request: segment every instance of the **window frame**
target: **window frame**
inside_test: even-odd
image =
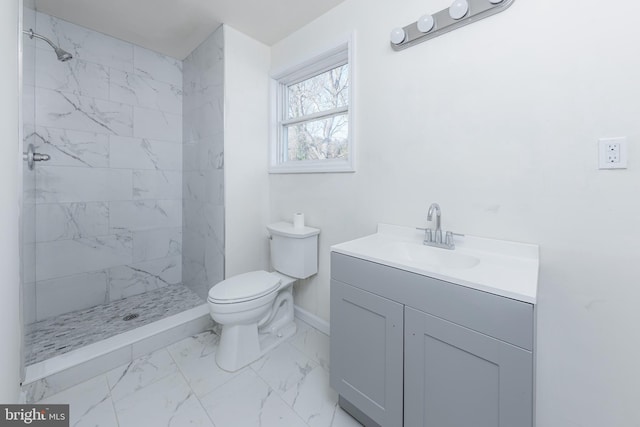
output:
[[[296,173],[328,173],[355,172],[354,115],[354,86],[353,36],[346,39],[317,55],[277,73],[272,73],[271,80],[271,133],[270,140],[269,173],[277,174]],[[295,123],[307,122],[314,118],[321,119],[344,114],[346,111],[348,126],[348,159],[309,160],[299,161],[286,161],[286,145],[284,128]],[[302,118],[289,118],[285,115],[288,110],[288,86],[301,82],[340,66],[348,64],[349,93],[348,100],[348,106],[306,115]]]

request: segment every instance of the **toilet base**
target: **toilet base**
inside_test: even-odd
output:
[[[216,363],[223,371],[234,372],[254,362],[264,355],[295,334],[297,330],[297,325],[292,321],[273,331],[267,330],[259,332],[256,324],[223,326],[219,346],[215,357]]]
[[[217,352],[215,358],[218,365],[222,370],[233,372],[247,365],[260,357],[261,353],[256,325],[254,324],[247,324],[245,325],[227,325],[223,326]]]
[[[252,363],[296,333],[297,326],[294,322],[294,314],[292,290],[293,280],[289,280],[279,292],[267,316],[259,322],[244,324],[223,325],[218,349],[215,357],[217,365],[225,371],[234,372]]]

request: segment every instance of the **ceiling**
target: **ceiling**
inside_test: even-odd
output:
[[[345,0],[35,0],[35,6],[39,11],[182,60],[190,53],[222,23],[226,24],[270,46]]]

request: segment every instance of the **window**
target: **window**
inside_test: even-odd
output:
[[[353,91],[352,86],[352,65],[349,60],[349,42],[334,49],[303,64],[276,75],[273,79],[274,97],[274,129],[272,133],[270,173],[347,172],[354,171],[353,165],[352,108]]]

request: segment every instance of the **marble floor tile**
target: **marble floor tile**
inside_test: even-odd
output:
[[[215,353],[219,340],[219,336],[210,331],[208,331],[186,339],[172,345],[167,348],[169,352],[179,367],[194,392],[200,397],[204,396],[230,380],[242,372],[242,370],[232,373],[225,371],[218,367],[215,361]]]
[[[37,404],[70,404],[70,425],[76,427],[88,426],[113,427],[117,427],[118,424],[112,400],[110,396],[108,385],[105,376],[99,376],[42,400]]]
[[[111,395],[114,401],[118,401],[129,396],[139,390],[165,377],[177,373],[177,366],[165,348],[157,351],[134,360],[129,363],[114,369],[106,374],[106,376],[110,389]]]
[[[166,426],[180,427],[189,426],[203,426],[214,427],[210,419],[197,398],[188,385],[186,381],[180,373],[175,373],[138,390],[124,399],[115,402],[115,408],[117,412],[120,427]]]
[[[324,335],[305,323],[298,321],[299,333],[246,368],[234,373],[223,371],[215,364],[215,355],[220,337],[211,331],[203,332],[136,359],[131,362],[50,397],[37,403],[70,403],[72,426],[128,427],[185,426],[223,427],[356,427],[361,425],[337,405],[338,396],[329,386],[329,372],[321,365],[327,350],[324,346]]]
[[[304,427],[305,423],[293,411],[266,383],[251,370],[246,370],[234,378],[201,399],[203,405],[216,426],[225,427],[260,427]]]
[[[330,351],[329,342],[329,337],[325,334],[305,323],[300,321],[301,322],[297,322],[298,328],[296,334],[292,337],[290,341],[292,345],[327,370],[329,369],[329,355]]]
[[[329,373],[319,366],[315,366],[304,378],[282,395],[283,400],[311,427],[331,427],[338,406],[337,402],[338,398],[337,393],[332,390],[329,385]]]
[[[284,342],[257,361],[250,365],[263,380],[281,396],[286,394],[292,389],[298,388],[312,370],[318,366],[316,363],[289,344],[289,342]]]

